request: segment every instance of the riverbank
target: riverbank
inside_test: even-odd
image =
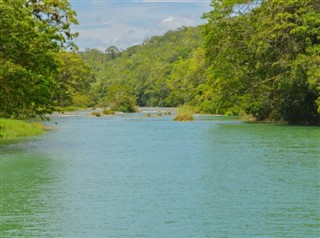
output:
[[[32,123],[19,120],[7,119],[0,118],[0,142],[12,140],[23,137],[26,137],[40,135],[47,129],[43,124],[39,123]]]

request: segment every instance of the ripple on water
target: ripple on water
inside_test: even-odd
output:
[[[320,234],[319,222],[320,208],[319,200],[320,136],[320,128],[269,125],[261,124],[248,124],[235,120],[227,120],[223,118],[204,117],[189,123],[173,122],[171,116],[146,118],[141,114],[129,115],[125,114],[118,117],[108,117],[98,118],[75,115],[71,117],[53,117],[49,124],[55,126],[55,130],[35,139],[24,141],[18,144],[1,146],[1,236],[6,237],[26,236],[31,237],[224,237],[316,237]]]

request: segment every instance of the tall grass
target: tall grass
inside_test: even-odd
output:
[[[194,113],[194,108],[190,106],[186,105],[184,105],[180,106],[177,110],[177,111],[176,115],[174,119],[176,121],[193,121],[194,119],[192,115],[193,111]]]
[[[0,117],[0,140],[7,140],[14,139],[20,137],[32,136],[39,135],[43,133],[45,128],[44,127],[41,123],[29,123],[22,121],[18,120],[6,119],[1,119]]]

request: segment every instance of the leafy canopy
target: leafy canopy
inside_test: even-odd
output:
[[[208,74],[213,90],[213,102],[217,112],[225,112],[230,109],[237,113],[250,114],[260,120],[282,120],[297,123],[313,123],[319,120],[319,68],[320,60],[319,56],[320,30],[319,5],[315,0],[292,0],[288,1],[278,0],[250,1],[212,0],[213,10],[204,17],[208,20],[204,32],[206,53],[209,64]]]
[[[0,117],[28,117],[36,115],[42,115],[52,112],[55,103],[53,99],[59,90],[59,85],[55,80],[56,75],[58,74],[60,65],[59,52],[64,49],[74,49],[75,45],[71,40],[78,35],[71,32],[70,28],[72,24],[77,24],[76,15],[67,0],[0,0],[0,109]]]

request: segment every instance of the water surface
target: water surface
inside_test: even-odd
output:
[[[80,116],[52,117],[49,123],[57,129],[42,136],[25,140],[17,144],[2,145],[0,157],[1,167],[1,210],[0,231],[1,237],[217,237],[320,237],[320,197],[320,144],[320,128],[243,123],[236,120],[226,120],[219,117],[198,117],[197,121],[186,123],[174,122],[170,116],[147,118],[140,114],[123,115],[99,118]]]

